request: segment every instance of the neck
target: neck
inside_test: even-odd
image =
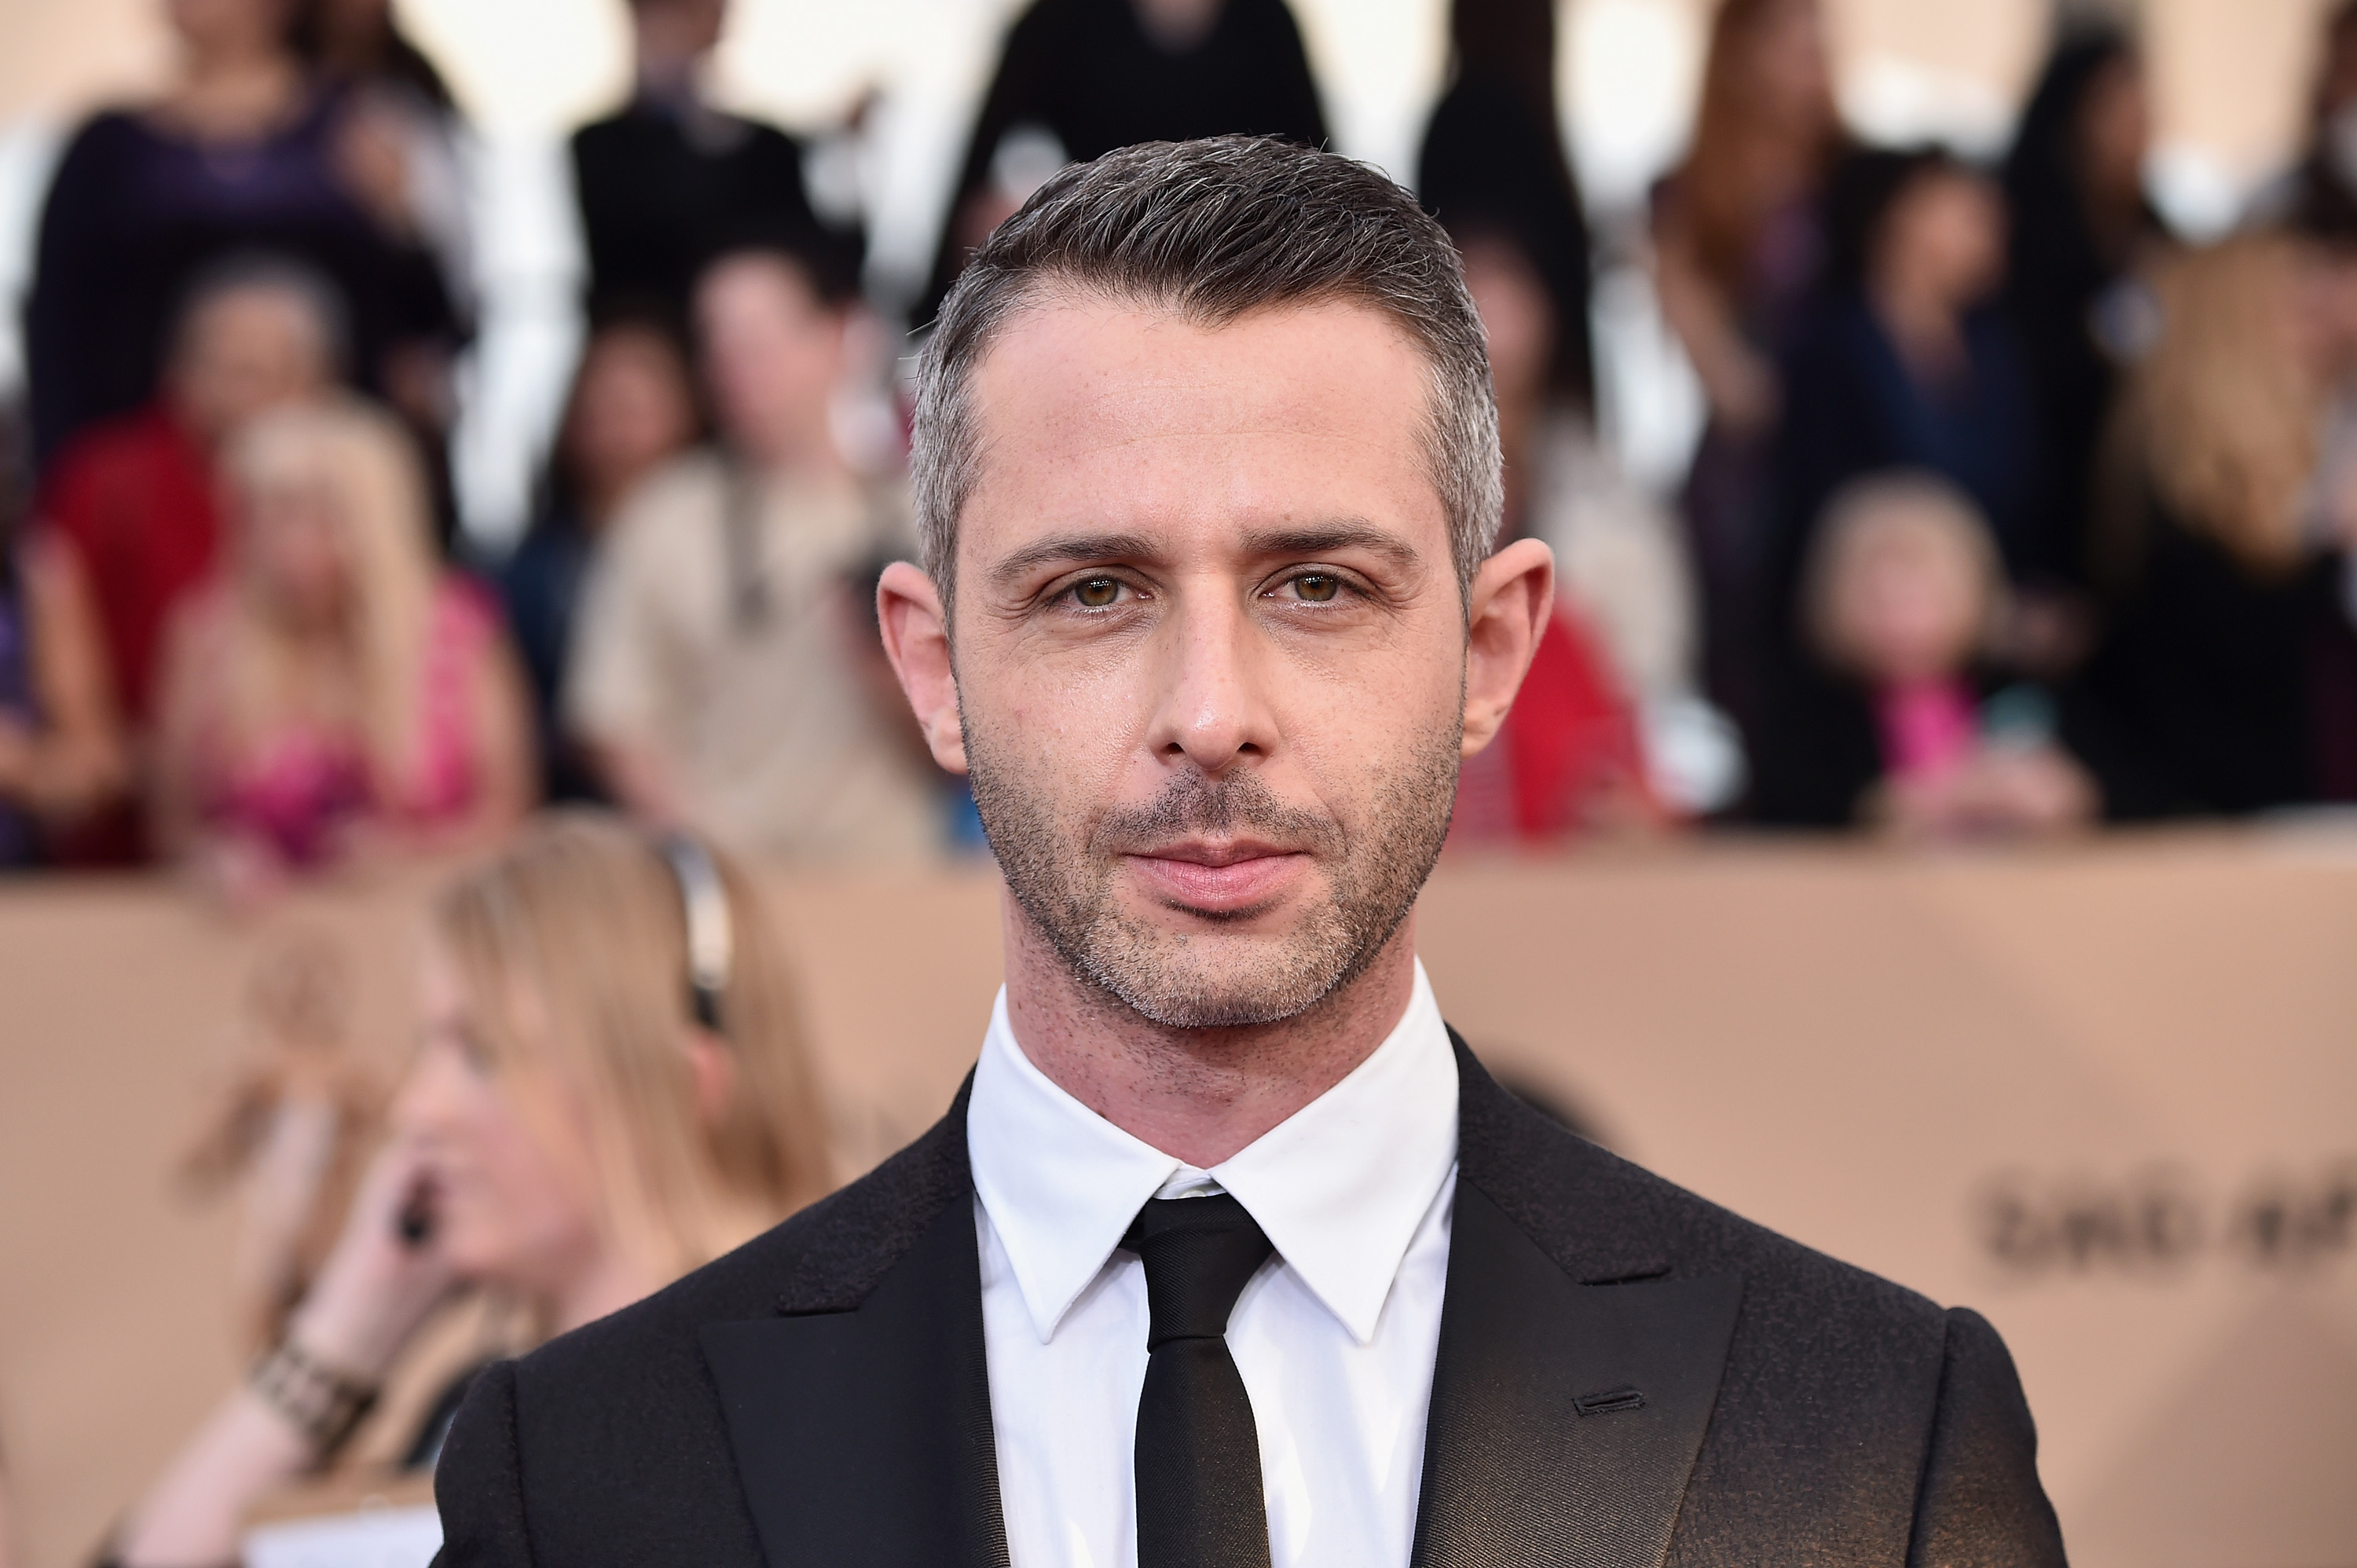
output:
[[[829,479],[847,472],[823,415],[813,420],[800,420],[773,428],[742,433],[731,444],[745,461],[766,475]]]
[[[1965,354],[1962,328],[1962,310],[1954,302],[1926,290],[1912,288],[1895,283],[1884,283],[1871,289],[1872,307],[1911,377],[1920,383],[1937,384],[1949,381],[1964,368]]]
[[[1300,1015],[1268,1025],[1211,1029],[1176,1028],[1148,1021],[1105,990],[1074,975],[1009,894],[1001,895],[1008,1018],[1026,1057],[1049,1079],[1107,1121],[1164,1153],[1202,1169],[1225,1162],[1334,1086],[1374,1052],[1403,1017],[1414,992],[1414,913],[1359,976]]]
[[[186,56],[181,83],[166,105],[200,135],[249,135],[277,122],[285,114],[299,88],[299,74],[286,52],[264,38],[214,39],[190,43]]]
[[[663,1282],[623,1259],[620,1249],[610,1246],[601,1250],[598,1256],[542,1304],[542,1315],[550,1326],[551,1337],[572,1330],[628,1306],[653,1293]]]

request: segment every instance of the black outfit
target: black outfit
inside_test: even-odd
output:
[[[139,114],[106,112],[86,123],[65,151],[48,194],[39,229],[34,284],[26,306],[25,334],[36,458],[44,465],[74,432],[100,419],[129,412],[151,398],[182,294],[208,267],[239,254],[267,252],[306,263],[337,285],[350,312],[355,379],[376,392],[388,352],[408,343],[454,344],[465,335],[435,260],[423,247],[390,240],[344,187],[335,162],[344,98],[339,89],[320,89],[291,123],[253,142],[211,146],[167,132]]]
[[[562,684],[568,662],[576,612],[596,543],[570,509],[558,508],[544,513],[492,575],[531,690],[543,778],[543,799],[549,801],[602,801],[608,799],[592,768],[566,736],[560,709]]]
[[[1135,142],[1189,140],[1226,134],[1271,134],[1310,146],[1324,146],[1329,134],[1298,29],[1284,0],[1225,0],[1215,24],[1201,41],[1183,53],[1169,53],[1146,34],[1131,0],[1039,0],[1015,23],[983,105],[954,192],[920,319],[930,319],[966,259],[956,231],[957,215],[969,197],[985,187],[1001,141],[1014,128],[1033,124],[1051,133],[1072,161],[1084,162]]]
[[[1459,242],[1482,230],[1494,231],[1517,244],[1547,287],[1557,317],[1549,389],[1565,394],[1590,412],[1595,408],[1594,361],[1590,312],[1592,262],[1590,237],[1574,176],[1555,126],[1541,120],[1511,86],[1469,70],[1461,73],[1432,113],[1418,161],[1417,189],[1423,203]]]
[[[1764,826],[1835,830],[1857,825],[1866,795],[1888,772],[1871,693],[1861,682],[1824,669],[1811,660],[1791,660],[1773,684],[1751,752],[1750,819]]]
[[[2318,798],[2317,702],[2310,678],[2333,644],[2340,611],[2331,593],[2340,558],[2323,559],[2276,577],[2254,575],[2210,539],[2184,525],[2157,499],[2148,499],[2127,587],[2106,602],[2106,636],[2081,678],[2093,727],[2083,751],[2104,792],[2107,815],[2128,819],[2201,814],[2242,814]]]
[[[2007,317],[1993,307],[1972,311],[1963,326],[1967,366],[1953,385],[1930,389],[1919,384],[1861,295],[1843,289],[1822,302],[1782,367],[1785,410],[1772,458],[1773,575],[1782,628],[1789,636],[1794,596],[1820,515],[1842,485],[1890,468],[1928,471],[1954,484],[1981,510],[1994,532],[2010,574],[2020,564],[2038,483],[2039,450],[2018,343]]]
[[[2132,233],[2105,239],[2091,226],[2081,164],[2084,102],[2104,72],[2132,61],[2131,47],[2120,34],[2101,32],[2069,40],[2049,59],[2003,169],[2010,219],[2006,306],[2018,330],[2032,410],[2042,435],[2045,478],[2017,551],[2026,578],[2083,585],[2087,579],[2087,528],[2096,454],[2115,400],[2121,354],[2131,351],[2146,308],[2142,286],[2129,274],[2139,250],[2169,241],[2165,222],[2148,203],[2140,204]]]
[[[1499,1089],[1459,1043],[1459,1168],[1414,1552],[1419,1568],[1767,1563],[2057,1565],[2064,1562],[2057,1524],[2036,1476],[2034,1428],[2005,1348],[1989,1326],[1743,1221],[1564,1132]],[[963,1093],[942,1123],[871,1175],[655,1296],[483,1375],[460,1414],[436,1477],[448,1568],[680,1564],[683,1568],[937,1568],[1004,1563]]]
[[[716,253],[743,244],[774,245],[791,250],[811,265],[823,292],[838,296],[856,287],[860,253],[856,237],[834,233],[819,220],[807,199],[800,145],[774,126],[640,96],[619,114],[584,127],[573,135],[571,149],[589,265],[589,303],[593,317],[611,307],[651,308],[683,325],[695,276]]]

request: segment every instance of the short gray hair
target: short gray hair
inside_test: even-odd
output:
[[[1059,172],[983,243],[945,299],[919,367],[910,464],[924,566],[947,597],[952,594],[958,519],[978,478],[982,447],[970,391],[974,372],[1008,321],[1046,290],[1063,286],[1160,308],[1200,326],[1221,327],[1259,308],[1327,301],[1351,301],[1379,310],[1405,332],[1427,359],[1432,375],[1425,454],[1447,515],[1460,593],[1493,547],[1502,511],[1501,457],[1485,337],[1451,241],[1405,190],[1369,166],[1269,137],[1225,136],[1188,142],[1137,144]]]

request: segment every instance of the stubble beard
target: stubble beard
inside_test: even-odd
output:
[[[1297,1016],[1351,984],[1372,963],[1407,916],[1439,855],[1453,811],[1462,736],[1460,718],[1414,738],[1376,789],[1356,833],[1326,815],[1286,804],[1249,768],[1219,779],[1185,769],[1147,806],[1111,808],[1093,822],[1068,826],[1052,800],[968,721],[963,740],[976,808],[1010,892],[1074,977],[1164,1027],[1196,1029],[1267,1025]],[[1313,854],[1326,883],[1286,933],[1255,940],[1222,940],[1215,921],[1200,932],[1173,931],[1135,918],[1124,908],[1114,886],[1125,847],[1165,843],[1192,832],[1227,834],[1240,830]]]

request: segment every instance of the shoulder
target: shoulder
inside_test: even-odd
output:
[[[931,1132],[872,1172],[644,1301],[551,1342],[520,1361],[515,1375],[519,1397],[546,1407],[705,1398],[699,1334],[706,1325],[855,1309],[950,1203],[971,1197],[962,1100]]]
[[[700,449],[674,458],[640,482],[621,504],[591,555],[596,575],[656,575],[667,580],[676,578],[685,561],[717,553],[721,544],[716,525],[727,507],[729,478],[726,463],[715,453]]]
[[[1563,1130],[1481,1078],[1467,1077],[1461,1178],[1477,1187],[1581,1284],[1605,1284],[1663,1277],[1739,1274],[1744,1281],[1744,1320],[1772,1341],[1775,1353],[1808,1357],[1839,1340],[1883,1339],[1937,1364],[1946,1332],[1943,1309],[1927,1298],[1760,1226]]]

